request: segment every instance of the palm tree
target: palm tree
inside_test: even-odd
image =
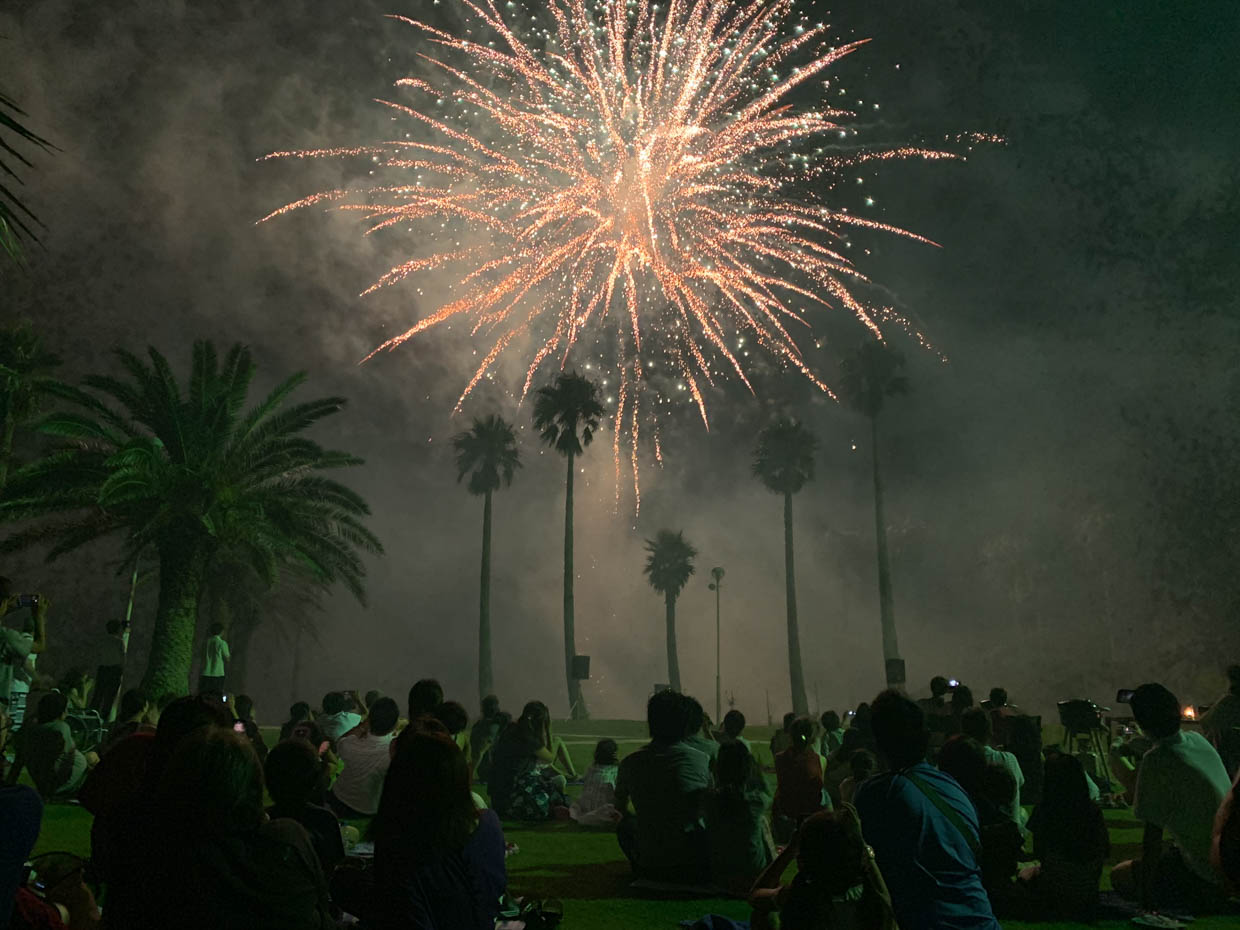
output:
[[[381,552],[380,544],[360,520],[370,512],[361,496],[321,472],[362,463],[347,453],[325,449],[303,435],[310,426],[344,408],[343,398],[331,397],[290,405],[285,402],[306,377],[302,372],[284,380],[257,406],[243,412],[255,368],[248,349],[236,344],[221,363],[211,342],[194,344],[191,376],[183,391],[164,356],[151,347],[148,362],[122,349],[116,353],[128,377],[96,376],[85,379],[86,389],[67,388],[61,393],[80,409],[47,416],[38,429],[67,441],[62,447],[12,473],[0,520],[34,521],[0,546],[8,551],[39,541],[51,541],[50,560],[106,535],[121,535],[127,565],[149,546],[159,560],[159,590],[150,660],[140,688],[151,695],[186,693],[204,575],[222,551],[247,564],[271,587],[278,583],[282,566],[294,563],[325,583],[341,582],[360,600],[364,600],[362,552]]]
[[[0,493],[5,489],[16,430],[25,425],[36,415],[44,398],[55,393],[61,384],[51,376],[62,361],[43,346],[41,340],[27,321],[0,331]]]
[[[690,577],[696,572],[692,561],[698,552],[684,537],[681,531],[660,530],[654,539],[646,541],[647,558],[644,570],[653,589],[664,597],[666,609],[666,622],[668,677],[670,687],[677,692],[682,691],[678,660],[675,623],[675,607],[677,599]]]
[[[751,472],[771,491],[784,496],[786,594],[789,664],[793,709],[799,716],[809,713],[801,661],[797,615],[795,585],[792,498],[814,476],[814,456],[818,440],[799,422],[785,417],[775,421],[760,432]]]
[[[484,419],[475,418],[471,429],[453,438],[459,482],[469,473],[468,489],[471,494],[484,496],[483,531],[480,575],[478,684],[480,701],[493,691],[493,672],[491,646],[490,601],[490,575],[492,536],[492,496],[494,491],[511,484],[515,471],[522,465],[513,426],[499,416],[491,415]]]
[[[540,431],[541,439],[567,459],[564,547],[563,609],[565,668],[571,714],[574,719],[586,718],[588,712],[572,668],[575,651],[573,583],[573,488],[575,459],[589,446],[605,412],[598,398],[598,388],[595,383],[575,372],[567,374],[560,372],[552,383],[537,392],[533,415],[534,425]]]
[[[28,224],[41,225],[36,216],[7,185],[21,182],[17,174],[17,165],[31,167],[31,162],[14,147],[14,143],[23,143],[47,151],[52,149],[51,144],[24,126],[20,119],[26,115],[12,99],[0,92],[0,247],[13,261],[19,261],[22,255],[21,238],[37,241],[37,237]]]
[[[878,419],[887,398],[906,394],[910,388],[902,370],[905,362],[902,354],[876,339],[862,344],[856,352],[842,362],[841,390],[851,406],[870,419],[880,614],[884,660],[888,687],[904,685],[894,617],[894,607],[878,447]]]

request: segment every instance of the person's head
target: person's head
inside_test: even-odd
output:
[[[744,730],[746,725],[746,719],[741,711],[733,709],[725,713],[722,723],[723,732],[730,738],[734,740],[738,738]]]
[[[924,714],[917,704],[898,691],[890,689],[879,694],[869,708],[869,724],[877,747],[892,768],[899,770],[924,761],[930,737],[925,726]]]
[[[227,728],[230,733],[232,724],[231,713],[217,698],[200,695],[176,698],[161,711],[148,767],[148,776],[154,778],[158,776],[182,740],[196,732],[211,727]]]
[[[743,791],[750,777],[752,764],[751,754],[744,744],[737,741],[722,744],[715,764],[715,778],[717,787],[721,790],[737,793]]]
[[[372,707],[377,700],[383,696],[381,692],[375,689],[372,689],[366,693],[363,703],[368,710]]]
[[[287,808],[296,808],[308,803],[319,802],[326,787],[328,778],[326,768],[314,747],[304,740],[291,739],[280,742],[268,752],[264,767],[267,790],[276,805]]]
[[[1087,777],[1081,762],[1075,757],[1066,753],[1055,752],[1047,756],[1044,765],[1044,776],[1042,798],[1042,804],[1051,810],[1081,810],[1091,803]]]
[[[871,723],[872,709],[870,704],[866,702],[861,702],[854,711],[850,725],[850,729],[855,729],[864,734],[869,734],[871,730]]]
[[[930,686],[930,690],[933,697],[937,698],[941,698],[951,689],[948,680],[942,676],[935,676],[931,679]]]
[[[66,713],[68,704],[66,696],[58,692],[49,692],[40,699],[37,708],[37,719],[40,724],[52,722],[63,718]]]
[[[369,713],[369,732],[375,736],[384,736],[394,731],[399,719],[399,708],[396,701],[389,697],[380,697],[371,705]]]
[[[1001,810],[1011,803],[1013,798],[1017,796],[1018,787],[1014,775],[1005,766],[995,763],[987,763],[984,769],[982,785],[982,796],[994,807]]]
[[[1229,689],[1232,694],[1240,695],[1240,665],[1231,665],[1226,672],[1229,682]]]
[[[789,728],[789,734],[791,738],[791,746],[794,750],[801,751],[808,749],[814,731],[812,721],[806,717],[797,717],[791,724]]]
[[[849,759],[850,772],[855,782],[859,783],[868,778],[876,772],[878,763],[874,754],[867,750],[861,749],[854,752]]]
[[[89,674],[85,668],[76,666],[69,669],[65,674],[60,685],[61,689],[66,691],[81,688],[89,678]]]
[[[336,691],[325,694],[322,700],[322,710],[325,715],[335,715],[344,712],[347,708],[348,704],[348,700],[342,692]]]
[[[663,742],[675,742],[684,738],[687,724],[686,706],[679,693],[669,689],[664,689],[653,694],[648,701],[647,708],[648,729],[652,740]]]
[[[1008,705],[1008,695],[1005,689],[1001,687],[993,687],[989,693],[989,700],[993,707],[998,708]]]
[[[830,710],[823,713],[820,718],[820,723],[823,730],[827,732],[832,732],[840,729],[841,722],[839,714],[835,710]]]
[[[238,719],[244,721],[250,720],[253,714],[254,703],[252,697],[246,694],[239,694],[235,696],[233,704],[234,711]]]
[[[785,713],[782,720],[781,730],[786,733],[789,732],[793,722],[797,719],[797,715],[794,711]]]
[[[249,741],[230,729],[208,726],[191,733],[179,742],[164,769],[159,788],[159,799],[165,822],[169,828],[185,835],[190,843],[203,834],[224,835],[248,832],[259,825],[264,817],[262,768]]]
[[[701,704],[695,698],[683,694],[685,722],[685,736],[692,736],[701,732],[705,720],[705,713]]]
[[[418,681],[411,687],[408,697],[408,718],[412,720],[424,714],[433,714],[443,701],[443,688],[436,679],[423,679]]]
[[[373,825],[377,855],[406,866],[441,858],[443,854],[460,850],[473,832],[479,817],[471,793],[468,761],[456,743],[446,734],[418,731],[399,739],[384,785],[378,811]]]
[[[974,701],[971,689],[964,685],[960,685],[952,692],[951,702],[950,706],[954,714],[960,715],[966,710],[974,706]]]
[[[500,703],[498,697],[494,695],[486,695],[481,702],[481,713],[482,719],[488,720],[494,717],[500,710]]]
[[[220,636],[224,633],[225,627],[223,623],[219,622],[213,622],[209,628],[209,634],[212,636]]]
[[[311,709],[309,704],[303,701],[299,701],[290,706],[289,713],[289,723],[297,723],[309,719],[311,715]]]
[[[120,621],[116,619],[110,619],[106,625],[106,631],[108,635],[116,636],[120,634],[122,629],[122,625]]]
[[[521,715],[517,722],[518,726],[534,737],[543,745],[549,748],[550,730],[550,713],[548,708],[542,701],[530,701],[524,707]]]
[[[463,705],[455,701],[445,701],[435,711],[434,716],[444,724],[450,734],[454,736],[468,728],[469,720],[467,712]]]
[[[1146,683],[1136,688],[1131,698],[1130,705],[1135,721],[1145,734],[1154,739],[1161,739],[1174,735],[1181,727],[1181,710],[1177,697],[1160,683]]]
[[[118,715],[121,720],[135,720],[145,715],[148,707],[148,702],[144,694],[136,689],[129,689],[122,694],[119,704]]]
[[[938,768],[955,779],[971,798],[979,798],[984,795],[987,763],[982,746],[974,739],[960,733],[948,739],[938,753]]]
[[[595,764],[601,766],[610,766],[618,764],[618,744],[614,739],[606,738],[598,741],[595,748],[593,758]]]
[[[840,810],[824,811],[814,814],[804,821],[798,835],[798,871],[829,893],[838,894],[862,883],[867,853],[855,812],[848,806]]]
[[[987,745],[991,740],[993,733],[993,727],[989,712],[981,708],[970,708],[961,714],[961,730],[965,735],[974,739],[983,745]]]

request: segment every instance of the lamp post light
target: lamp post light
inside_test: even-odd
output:
[[[709,585],[709,589],[716,593],[716,702],[715,707],[716,711],[715,720],[716,726],[720,725],[721,717],[721,664],[720,657],[721,653],[720,646],[720,596],[722,579],[725,573],[723,567],[713,567],[711,571],[711,576],[714,580]]]

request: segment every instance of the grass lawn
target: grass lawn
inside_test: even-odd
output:
[[[630,873],[611,832],[582,829],[568,822],[536,825],[506,825],[505,834],[521,850],[507,861],[511,891],[541,898],[558,898],[564,903],[566,930],[639,930],[643,928],[677,928],[679,921],[713,913],[745,920],[748,912],[744,902],[727,899],[649,899],[629,891]],[[622,756],[643,742],[644,725],[630,721],[591,721],[557,725],[556,732],[567,740],[576,765],[581,772],[588,765],[595,740],[604,734],[620,741]],[[43,827],[35,852],[63,850],[89,856],[90,815],[78,806],[54,805],[45,808]],[[1112,862],[1131,857],[1140,850],[1141,827],[1126,810],[1106,812],[1112,840]],[[1236,930],[1240,922],[1235,916],[1198,919],[1193,925],[1194,930]],[[1085,928],[1086,924],[1027,924],[1005,920],[1004,927]],[[1113,919],[1092,926],[1109,930],[1132,925]],[[756,727],[748,730],[756,745],[770,732]],[[1109,876],[1104,875],[1103,888],[1109,888]]]

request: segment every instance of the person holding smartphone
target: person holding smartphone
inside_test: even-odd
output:
[[[25,664],[29,656],[42,653],[46,648],[46,619],[49,603],[47,598],[37,594],[13,594],[10,579],[0,577],[0,697],[9,700],[14,677]],[[29,607],[30,615],[23,630],[13,629],[5,623],[8,615]]]

